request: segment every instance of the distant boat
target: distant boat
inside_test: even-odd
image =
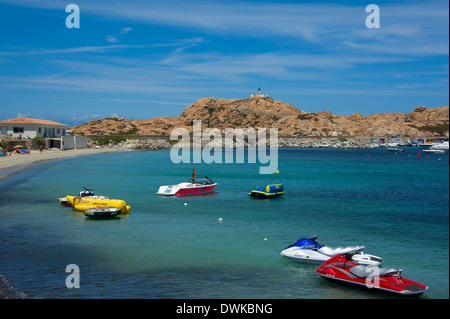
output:
[[[433,144],[430,149],[435,150],[449,150],[449,141],[439,141],[441,142],[437,142],[433,143]]]
[[[433,149],[429,148],[431,149],[424,149],[423,152],[426,153],[441,154],[445,154],[445,151],[440,149]]]
[[[386,147],[397,147],[398,145],[398,143],[396,142],[390,142],[386,144]]]
[[[387,150],[388,151],[403,152],[404,150],[405,149],[394,147],[388,147]]]

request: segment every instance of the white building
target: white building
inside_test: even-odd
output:
[[[270,97],[268,96],[270,95],[261,93],[261,89],[259,87],[258,92],[259,93],[253,94],[252,93],[251,97],[260,97],[264,98],[265,97]]]
[[[0,121],[0,136],[9,135],[18,138],[33,138],[37,137],[50,138],[60,138],[66,134],[66,130],[68,125],[55,122],[48,120],[29,118],[22,117],[18,118]]]
[[[87,148],[87,136],[76,136],[66,135],[68,125],[59,123],[53,121],[40,119],[28,118],[20,117],[22,118],[18,118],[0,121],[0,136],[5,136],[7,135],[15,138],[24,139],[32,139],[36,137],[41,137],[45,139],[45,147],[50,148],[59,148],[63,150]]]

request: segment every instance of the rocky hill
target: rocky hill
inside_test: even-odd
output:
[[[216,99],[209,96],[198,100],[185,109],[181,115],[176,117],[160,117],[136,121],[123,118],[107,118],[93,121],[71,128],[74,133],[86,135],[105,135],[122,134],[145,135],[169,135],[174,128],[183,127],[192,132],[192,121],[201,120],[203,129],[207,127],[220,129],[222,131],[226,128],[278,128],[278,136],[298,134],[312,136],[398,136],[449,136],[449,106],[429,108],[421,106],[409,113],[384,113],[369,115],[364,117],[358,113],[348,116],[335,115],[328,111],[321,111],[316,113],[304,112],[289,104],[266,97],[255,97],[243,99]]]

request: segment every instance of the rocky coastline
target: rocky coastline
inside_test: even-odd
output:
[[[379,144],[370,137],[278,137],[278,148],[342,148],[346,149],[351,148],[374,148],[379,147]],[[119,139],[115,138],[111,138],[100,144],[95,138],[88,138],[88,147],[91,148],[127,149],[132,150],[146,150],[169,149],[174,145],[180,142],[176,140],[170,140],[169,137],[134,137],[130,138],[123,138]],[[211,146],[220,147],[225,147],[225,142],[220,140],[215,143],[209,145]],[[211,141],[201,141],[202,148]],[[252,146],[245,141],[244,140],[244,147]],[[191,139],[189,147],[193,147],[193,140]],[[267,146],[271,146],[269,140],[267,140]]]

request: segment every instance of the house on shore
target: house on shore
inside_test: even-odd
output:
[[[38,137],[44,138],[46,147],[51,148],[69,149],[78,148],[87,148],[87,141],[86,137],[65,135],[68,125],[48,120],[31,118],[19,117],[21,118],[17,118],[0,121],[0,136],[7,136],[18,139],[32,139]]]
[[[66,130],[68,127],[68,125],[55,122],[48,120],[29,118],[21,117],[18,118],[0,121],[0,131],[2,136],[9,135],[15,138],[33,138],[37,137],[50,138],[59,138],[66,134]]]

